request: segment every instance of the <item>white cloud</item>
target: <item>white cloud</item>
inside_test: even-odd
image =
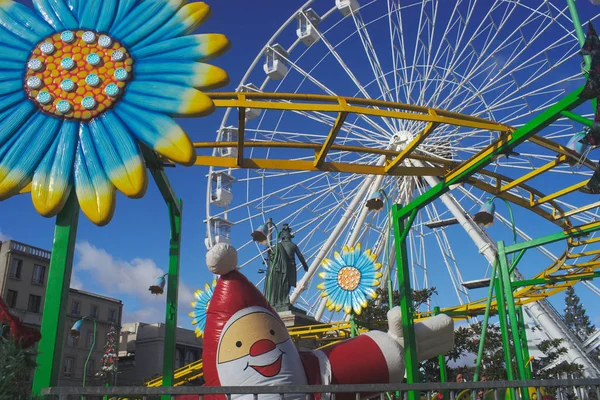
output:
[[[11,238],[10,236],[2,232],[1,228],[0,230],[0,242],[2,242],[10,240]]]
[[[123,322],[164,322],[166,296],[151,295],[148,289],[158,277],[165,273],[152,259],[142,258],[135,258],[129,261],[116,259],[104,249],[100,249],[86,241],[76,244],[78,260],[74,267],[75,272],[80,276],[86,274],[109,295],[123,300],[124,306]],[[187,314],[190,309],[190,303],[193,299],[193,291],[187,286],[180,282],[179,287],[179,318]]]
[[[83,290],[83,284],[79,278],[73,273],[71,277],[71,281],[70,286],[71,288],[79,290]]]

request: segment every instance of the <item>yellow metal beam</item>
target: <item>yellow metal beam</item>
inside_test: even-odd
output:
[[[557,166],[567,161],[567,156],[561,154],[557,159],[550,162],[518,178],[513,180],[505,185],[502,186],[500,190],[502,192],[506,191],[541,174],[548,171]]]
[[[549,139],[540,136],[534,135],[528,139],[528,141],[552,151],[556,152],[559,155],[565,155],[573,159],[579,160],[581,156],[580,154]],[[586,158],[583,162],[583,165],[593,170],[597,169],[596,168],[596,164]]]
[[[429,122],[423,131],[418,134],[398,155],[397,157],[393,159],[390,163],[385,166],[385,171],[388,172],[398,167],[418,145],[422,143],[439,125],[439,123]]]
[[[588,180],[581,182],[561,190],[549,195],[542,197],[537,200],[530,201],[530,206],[534,207],[547,202],[563,196],[567,194],[571,193],[582,188],[587,184]]]
[[[317,143],[293,142],[245,141],[244,146],[248,148],[274,148],[301,149],[319,151],[323,146]],[[347,152],[384,155],[391,158],[396,156],[401,152],[393,150],[355,146],[339,145],[333,144],[330,150]],[[437,165],[441,165],[451,167],[458,165],[458,163],[449,160],[417,154],[411,154],[406,158],[419,160]],[[232,147],[237,146],[237,142],[196,142],[192,145],[198,149],[206,149]]]
[[[560,213],[556,213],[554,217],[555,219],[559,219],[567,217],[581,213],[597,207],[600,207],[600,201],[593,203],[565,212]]]
[[[293,160],[265,159],[242,159],[243,168],[254,169],[287,170],[300,171],[322,171],[376,175],[413,176],[440,176],[445,174],[446,169],[438,167],[400,167],[388,174],[386,174],[383,166],[329,162],[324,162],[320,168],[315,167],[313,161]],[[227,168],[239,168],[238,160],[234,158],[210,156],[198,156],[194,165],[201,166],[211,166]]]
[[[254,108],[258,109],[292,111],[346,112],[379,117],[440,123],[479,129],[497,131],[506,131],[512,129],[505,125],[483,119],[445,111],[400,103],[332,96],[310,95],[301,95],[266,93],[210,93],[216,107]],[[348,106],[343,106],[339,104],[340,99],[346,100]],[[309,103],[305,101],[318,101],[320,103]],[[272,100],[289,100],[284,102],[278,102]],[[384,107],[387,109],[374,108],[370,107]],[[290,102],[294,100],[306,103]],[[436,114],[432,115],[431,110]]]
[[[598,250],[593,250],[580,253],[578,253],[568,254],[567,257],[569,259],[573,259],[581,257],[585,257],[595,255],[600,255],[600,249]]]
[[[327,154],[333,145],[336,137],[343,125],[345,121],[348,114],[347,112],[339,112],[335,122],[322,147],[315,156],[314,165],[315,167],[320,168],[323,164],[326,158]]]

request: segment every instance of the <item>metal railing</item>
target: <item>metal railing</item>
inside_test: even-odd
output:
[[[560,380],[498,381],[452,383],[392,384],[332,385],[292,386],[251,386],[229,387],[188,386],[176,387],[72,387],[55,387],[42,390],[45,399],[72,400],[82,395],[95,396],[126,396],[145,400],[162,395],[198,395],[201,400],[204,395],[225,395],[228,400],[237,395],[251,395],[256,400],[267,395],[271,400],[276,394],[282,400],[292,397],[296,399],[303,395],[306,400],[310,400],[312,394],[324,394],[331,399],[335,400],[336,394],[353,394],[357,400],[364,398],[373,398],[386,399],[386,394],[404,394],[408,391],[416,391],[429,400],[439,393],[448,392],[450,400],[477,398],[479,392],[485,393],[484,399],[497,400],[505,398],[506,390],[526,388],[532,399],[542,400],[546,392],[557,389],[556,399],[567,400],[566,392],[575,394],[579,400],[600,399],[600,379],[564,379]],[[519,390],[515,390],[515,399],[519,398]]]

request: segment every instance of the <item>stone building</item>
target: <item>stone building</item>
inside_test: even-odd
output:
[[[121,323],[123,303],[119,300],[70,288],[68,299],[59,385],[63,386],[82,385],[84,367],[88,356],[87,371],[89,385],[94,383],[93,375],[100,367],[107,333],[113,323],[119,328]],[[20,317],[26,324],[40,328],[43,310],[51,252],[12,240],[0,243],[0,294],[10,308],[12,313]],[[68,334],[75,321],[87,316],[84,321],[77,339]],[[96,330],[94,335],[94,325],[92,318],[96,321]]]

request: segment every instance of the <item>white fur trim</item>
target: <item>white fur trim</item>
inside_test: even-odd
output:
[[[236,269],[237,263],[238,262],[237,251],[231,245],[224,243],[218,243],[209,250],[206,255],[206,263],[209,270],[213,273],[219,275],[223,275]]]
[[[394,338],[386,333],[379,331],[373,331],[363,334],[370,337],[379,347],[385,358],[389,374],[389,383],[399,383],[403,380],[405,371],[404,354],[404,350]]]
[[[324,352],[320,350],[314,350],[313,353],[319,361],[321,378],[321,385],[330,385],[331,383],[332,371],[330,362],[328,358]],[[327,393],[323,393],[321,397],[322,400],[328,400],[331,398],[331,394]]]

